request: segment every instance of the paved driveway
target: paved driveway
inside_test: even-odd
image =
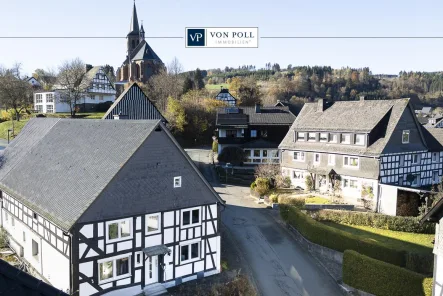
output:
[[[209,150],[187,150],[192,159],[196,162],[205,176],[222,198],[227,201],[227,207],[222,213],[222,222],[232,233],[249,265],[257,287],[262,295],[276,296],[281,295],[309,295],[313,296],[332,295],[342,295],[341,291],[332,279],[319,265],[312,256],[301,248],[292,238],[290,234],[275,221],[269,213],[270,209],[266,209],[261,205],[256,204],[254,200],[249,197],[249,188],[236,186],[225,186],[218,183],[211,167],[208,163],[209,159]]]

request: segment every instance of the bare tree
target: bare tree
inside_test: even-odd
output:
[[[13,110],[15,114],[15,118],[18,122],[20,119],[20,113],[24,110],[32,105],[33,99],[32,86],[22,77],[20,72],[21,68],[21,64],[15,64],[12,68],[8,69],[4,68],[0,68],[0,102],[5,108]]]
[[[81,98],[86,95],[87,89],[89,87],[90,81],[87,80],[85,76],[86,72],[85,64],[78,58],[68,61],[63,62],[59,68],[59,73],[57,77],[57,85],[56,87],[59,91],[61,97],[58,98],[59,102],[68,104],[70,108],[71,117],[75,117],[76,110],[76,106],[80,101]]]
[[[173,75],[178,75],[182,73],[183,71],[183,67],[182,65],[177,58],[178,57],[174,57],[174,58],[171,62],[167,67],[168,74]]]

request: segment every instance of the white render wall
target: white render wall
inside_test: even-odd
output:
[[[395,186],[384,185],[380,184],[380,192],[379,199],[378,212],[385,214],[394,216],[396,215],[397,205],[398,188]]]
[[[10,239],[13,239],[16,243],[12,245],[20,245],[23,249],[24,254],[23,259],[27,262],[40,274],[54,286],[59,289],[65,291],[69,291],[70,287],[70,260],[47,242],[42,238],[43,230],[39,224],[37,231],[32,230],[29,226],[9,212],[6,214],[6,209],[1,208],[2,224],[10,237]],[[32,240],[36,241],[39,246],[39,252],[38,256],[32,256]],[[22,210],[25,208],[19,203],[17,202],[17,212]],[[42,222],[44,218],[39,217],[40,222]],[[25,242],[23,239],[23,233],[25,233]],[[12,219],[14,219],[14,227],[12,224]],[[8,216],[8,220],[6,222],[6,215]]]
[[[133,258],[138,254],[142,253],[140,248],[164,244],[169,248],[170,254],[164,255],[165,270],[163,274],[165,286],[170,287],[176,285],[176,279],[181,278],[182,282],[198,278],[197,273],[207,276],[220,272],[221,241],[218,229],[218,204],[199,206],[187,209],[175,210],[162,213],[153,213],[149,215],[161,214],[163,225],[158,233],[150,233],[146,231],[147,227],[148,215],[133,217],[128,217],[131,222],[132,235],[119,241],[108,241],[106,226],[110,221],[82,225],[79,231],[86,239],[94,239],[94,229],[96,228],[98,240],[94,243],[103,254],[98,254],[84,242],[79,242],[79,272],[88,278],[86,282],[79,284],[80,296],[88,296],[100,292],[92,285],[94,269],[98,269],[98,264],[93,263],[120,256],[122,252]],[[112,288],[114,281],[117,286],[129,284],[143,288],[142,269],[147,275],[148,259],[137,265],[136,260],[131,268],[131,276],[114,280],[102,284],[95,282],[106,292],[106,288]],[[180,246],[190,244],[200,241],[200,257],[181,263],[180,258]],[[183,226],[181,220],[181,212],[200,208],[200,218],[199,223],[188,226]],[[135,280],[130,282],[133,274]],[[212,221],[205,221],[211,218],[212,213]],[[206,269],[204,262],[206,258]]]
[[[66,103],[60,102],[60,96],[59,92],[55,91],[53,92],[40,92],[34,94],[34,110],[38,110],[37,105],[42,105],[42,113],[48,113],[48,105],[54,106],[54,113],[65,113],[70,112],[70,106]],[[114,93],[107,93],[91,92],[84,96],[79,100],[78,100],[77,104],[97,104],[105,102],[114,102],[115,98],[115,90]],[[46,102],[46,94],[52,94],[54,98],[52,102]],[[36,95],[42,95],[42,103],[36,103]],[[90,98],[92,94],[96,98],[94,99]],[[101,95],[103,98],[103,100],[100,100]]]

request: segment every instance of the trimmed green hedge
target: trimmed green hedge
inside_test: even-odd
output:
[[[420,218],[416,217],[411,217],[391,216],[382,214],[337,210],[321,210],[312,214],[313,218],[320,221],[329,221],[342,224],[369,226],[375,228],[406,232],[418,233],[435,234],[435,223],[426,223],[420,224]]]
[[[351,250],[344,251],[343,266],[343,282],[352,287],[378,296],[428,296],[432,295],[432,278],[427,278],[422,275],[394,265],[374,259]]]
[[[282,218],[288,223],[293,226],[307,239],[314,243],[342,252],[346,250],[354,250],[374,258],[400,266],[405,267],[406,263],[406,252],[390,248],[380,243],[368,239],[355,237],[349,233],[326,225],[314,220],[314,219],[291,206],[285,205],[279,205]]]
[[[284,196],[279,196],[278,199],[278,203],[281,204],[291,205],[297,208],[303,208],[305,205],[305,198],[292,198]]]

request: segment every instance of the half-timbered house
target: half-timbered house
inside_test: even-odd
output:
[[[134,82],[121,94],[111,106],[108,110],[103,117],[103,119],[132,119],[130,120],[139,119],[150,119],[161,120],[164,124],[166,120],[159,111],[154,104],[146,95],[136,82]]]
[[[229,106],[236,106],[237,104],[237,99],[230,93],[228,89],[222,87],[220,92],[219,92],[215,98],[217,100],[221,101],[225,103]]]
[[[405,200],[420,199],[421,194],[427,192],[432,184],[440,183],[442,174],[443,150],[434,136],[420,125],[408,99],[390,100],[365,100],[361,97],[360,101],[341,101],[330,104],[321,99],[316,103],[306,103],[279,147],[281,151],[281,167],[284,175],[289,176],[294,187],[306,188],[306,178],[312,178],[316,190],[341,196],[349,203],[366,206],[383,213],[396,215]],[[431,141],[436,142],[437,145],[431,145]],[[422,200],[416,202],[421,205]]]
[[[1,159],[0,176],[1,202],[1,224],[8,233],[11,245],[27,264],[43,279],[57,288],[75,295],[100,295],[112,292],[118,295],[132,295],[155,286],[170,287],[188,281],[220,272],[220,206],[223,202],[160,120],[85,120],[36,118],[30,120],[21,132],[4,151]]]
[[[81,112],[94,112],[103,111],[102,108],[106,109],[114,102],[116,93],[115,88],[107,76],[102,66],[91,67],[89,64],[85,70],[86,74],[84,75],[85,85],[88,86],[83,96],[78,100],[73,108],[77,108]],[[70,112],[71,108],[69,102],[62,100],[63,89],[56,85],[52,91],[34,92],[34,110],[39,113],[53,113]]]

